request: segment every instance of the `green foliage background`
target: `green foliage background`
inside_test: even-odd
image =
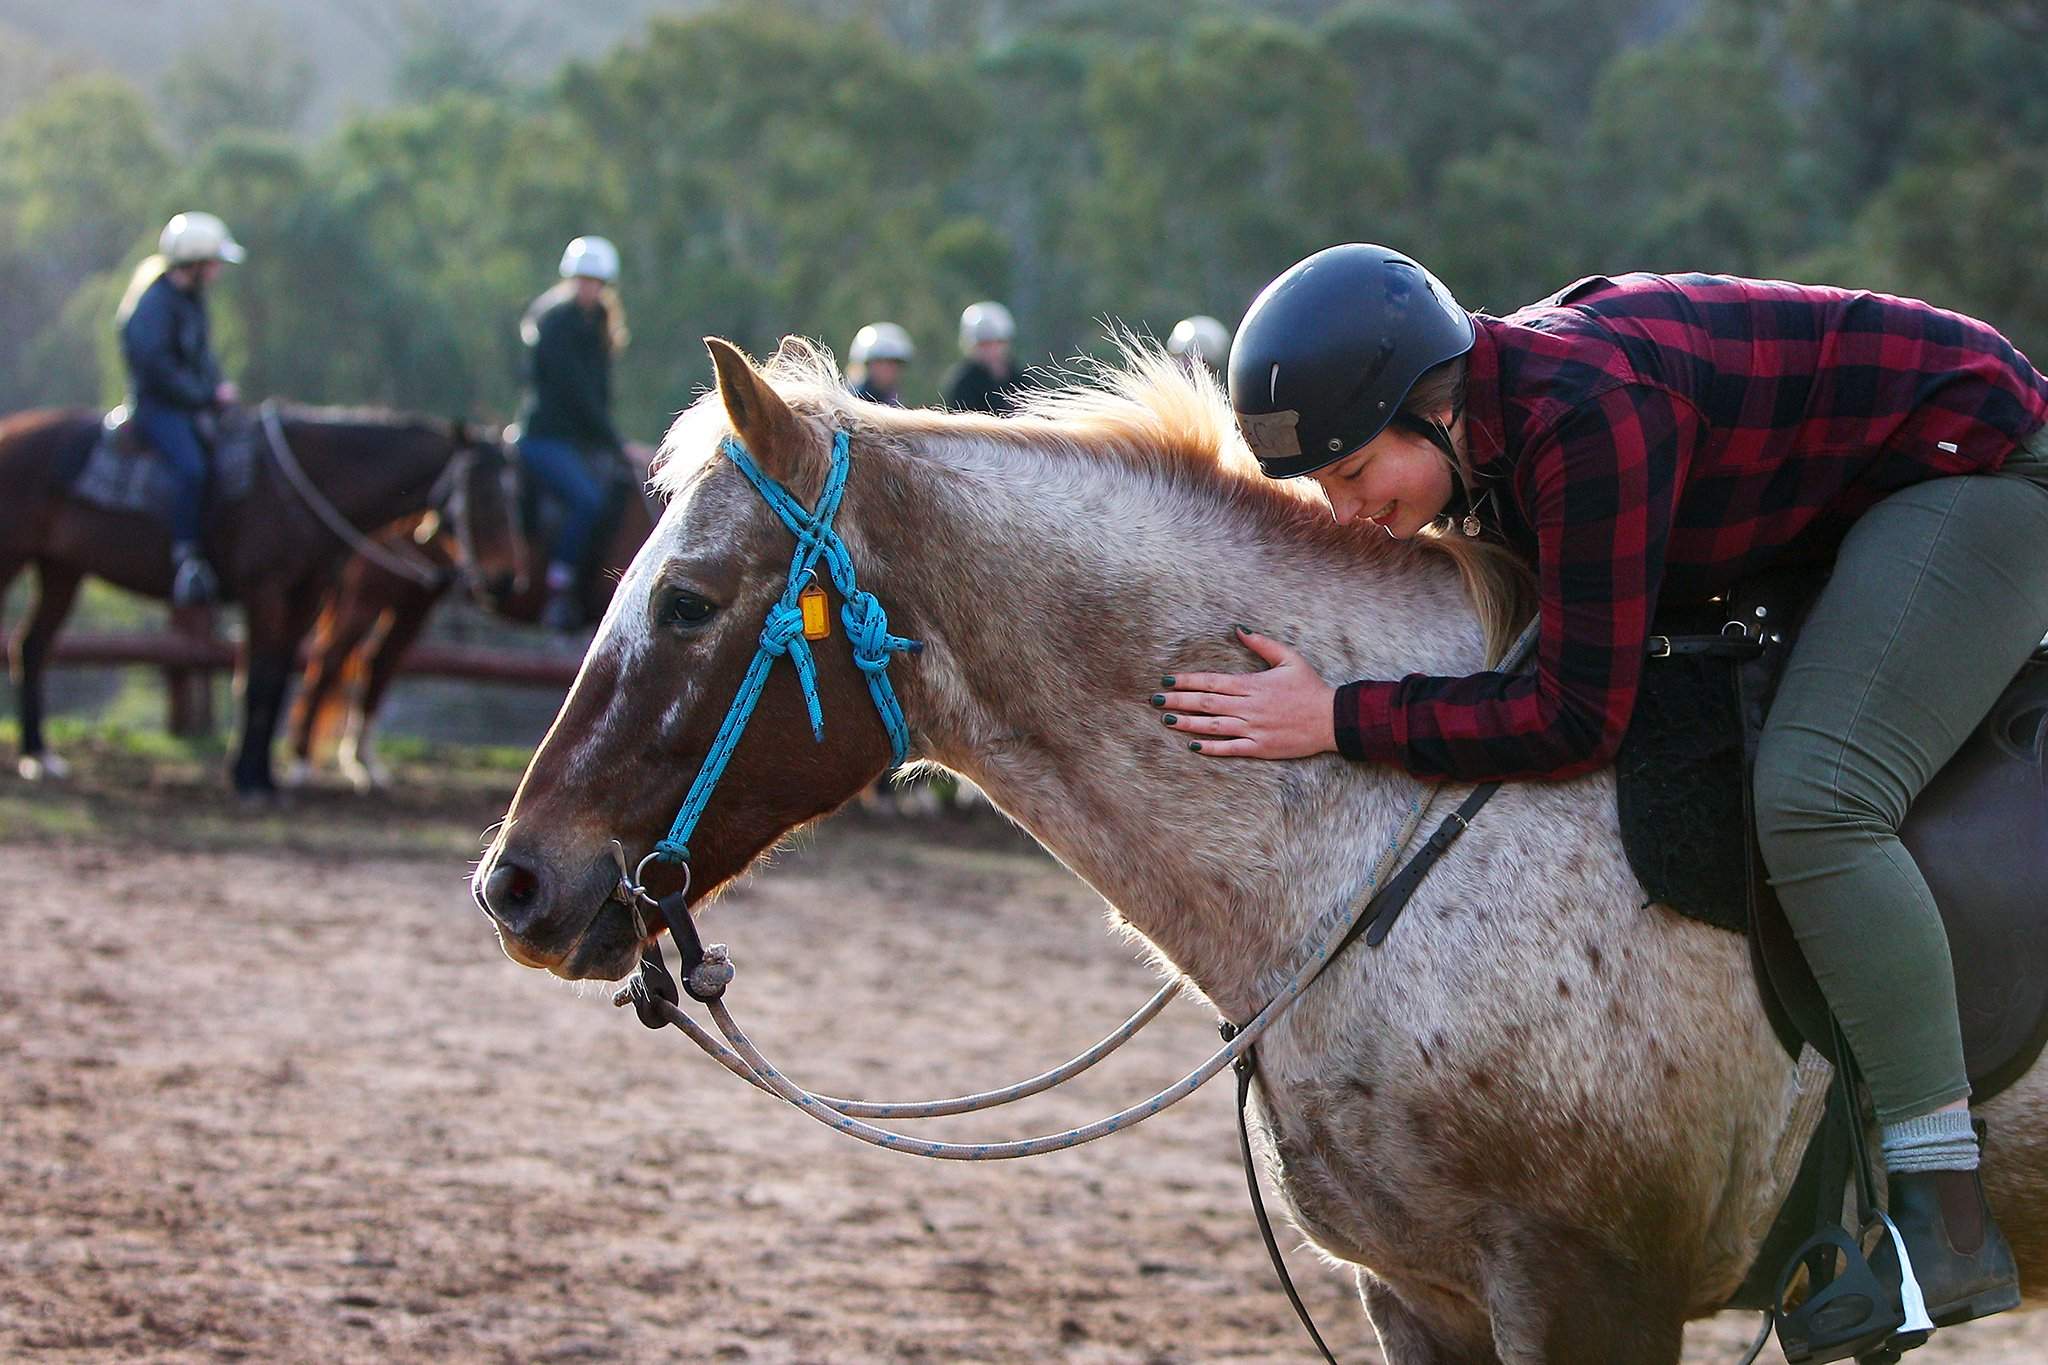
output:
[[[1124,4],[753,0],[655,20],[605,55],[567,63],[539,85],[504,79],[516,26],[438,24],[402,56],[395,105],[355,114],[317,140],[295,135],[309,66],[284,24],[258,25],[176,59],[155,98],[117,78],[13,56],[0,140],[0,410],[118,397],[110,318],[127,274],[170,212],[204,206],[224,215],[251,252],[214,300],[222,351],[247,392],[503,418],[515,404],[518,317],[571,235],[599,231],[620,242],[633,341],[617,377],[625,429],[651,438],[710,376],[698,337],[716,332],[760,353],[791,331],[841,346],[864,321],[895,318],[919,341],[911,398],[934,397],[960,307],[988,295],[1011,302],[1032,361],[1100,348],[1106,317],[1161,332],[1190,311],[1236,319],[1260,284],[1304,253],[1337,240],[1385,240],[1428,261],[1467,305],[1502,313],[1588,273],[1652,268],[1765,274],[1910,293],[1993,321],[2042,363],[2048,346],[2048,0],[1380,0],[1347,4],[1140,0]]]

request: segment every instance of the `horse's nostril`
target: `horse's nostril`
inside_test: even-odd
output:
[[[540,898],[541,880],[534,871],[508,858],[499,857],[484,882],[482,889],[486,909],[503,924],[516,932],[523,917],[533,908]]]

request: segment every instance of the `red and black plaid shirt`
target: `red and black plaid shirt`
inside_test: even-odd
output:
[[[1418,775],[1472,781],[1571,777],[1609,762],[1630,721],[1656,603],[1699,602],[1776,562],[1830,556],[1851,522],[1887,494],[1932,477],[1993,471],[2048,419],[2048,381],[1994,329],[1964,316],[1886,295],[1724,277],[1635,275],[1588,279],[1502,320],[1480,315],[1469,363],[1467,442],[1476,477],[1495,492],[1505,535],[1534,559],[1540,590],[1540,644],[1535,672],[1355,682],[1336,691],[1337,748],[1352,758],[1394,763]]]

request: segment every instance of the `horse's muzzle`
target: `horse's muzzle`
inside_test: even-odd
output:
[[[618,877],[612,860],[598,859],[580,875],[564,876],[547,859],[502,846],[477,869],[471,884],[473,898],[498,928],[506,954],[521,964],[572,979],[614,979],[630,974],[636,964],[640,935],[629,909],[610,898]]]

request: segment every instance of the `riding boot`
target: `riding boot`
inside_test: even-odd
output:
[[[175,606],[190,606],[212,603],[218,595],[218,580],[197,542],[180,541],[173,544],[171,554],[173,569],[171,600]]]
[[[1939,1329],[2018,1307],[2020,1299],[2014,1255],[1989,1210],[1977,1169],[1893,1173],[1889,1179],[1889,1214],[1898,1228],[1923,1295],[1929,1318]]]

